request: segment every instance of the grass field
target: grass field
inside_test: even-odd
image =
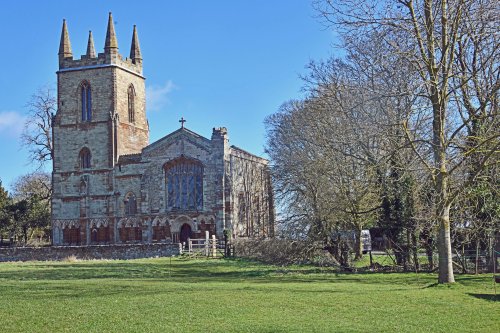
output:
[[[451,286],[436,285],[436,276],[432,274],[392,273],[339,274],[332,270],[305,266],[278,267],[240,260],[193,260],[162,258],[124,261],[105,261],[0,263],[0,331],[5,332],[500,332],[500,297],[493,297],[492,275],[472,276],[457,276],[457,283]]]

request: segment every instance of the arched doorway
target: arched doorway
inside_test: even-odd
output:
[[[186,223],[184,223],[181,228],[179,238],[181,243],[186,242],[187,242],[188,238],[191,238],[192,231],[190,225]]]
[[[98,242],[98,231],[96,227],[94,225],[91,230],[91,243],[95,244],[96,243]]]

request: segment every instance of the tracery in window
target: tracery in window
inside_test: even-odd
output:
[[[130,193],[127,194],[125,198],[125,215],[135,215],[137,212],[137,203],[136,198],[134,194],[130,192]]]
[[[128,116],[130,124],[135,122],[135,91],[133,85],[130,85],[128,89]]]
[[[165,166],[165,173],[167,205],[167,210],[202,210],[203,206],[203,165],[199,162],[185,157],[181,157],[169,162]]]
[[[88,148],[84,148],[80,151],[79,156],[79,160],[80,168],[85,169],[87,169],[91,167],[91,154],[89,149]]]
[[[87,81],[83,81],[80,88],[81,98],[81,118],[83,122],[88,122],[92,120],[92,104],[91,89],[90,85]]]

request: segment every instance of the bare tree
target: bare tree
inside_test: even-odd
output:
[[[50,174],[43,172],[35,172],[33,173],[27,174],[19,177],[15,180],[12,189],[12,196],[14,200],[23,200],[35,195],[41,200],[45,201],[48,206],[50,202],[51,192],[51,178]]]
[[[346,245],[344,241],[346,233],[355,232],[354,253],[358,259],[361,255],[360,237],[362,229],[373,221],[373,215],[379,207],[375,174],[373,170],[373,165],[359,149],[360,145],[374,153],[375,148],[370,150],[368,132],[363,130],[364,120],[360,112],[348,112],[324,91],[304,101],[292,101],[283,105],[280,111],[267,119],[268,137],[267,151],[273,163],[273,173],[278,200],[284,207],[284,221],[288,230],[295,229],[294,234],[316,241],[322,241],[327,249],[334,255],[341,264],[347,265],[348,259],[345,253]],[[331,89],[339,93],[342,89]],[[350,101],[344,98],[345,104]]]
[[[412,113],[404,123],[403,128],[416,153],[427,168],[433,183],[435,198],[436,219],[439,225],[438,251],[439,255],[439,283],[454,283],[450,230],[450,208],[457,195],[482,172],[490,159],[498,162],[498,149],[500,144],[498,128],[488,135],[469,142],[466,150],[462,149],[466,126],[474,120],[470,113],[458,113],[462,101],[451,97],[467,83],[472,82],[486,69],[490,68],[498,78],[499,50],[498,41],[494,38],[477,38],[481,36],[490,36],[497,34],[500,19],[498,3],[479,0],[449,0],[353,1],[317,0],[315,4],[317,10],[327,23],[333,25],[343,35],[346,47],[369,32],[376,32],[386,36],[383,40],[391,54],[412,65],[417,76],[420,89],[417,93],[423,98],[421,106],[427,107],[412,108]],[[468,154],[482,150],[477,167],[465,183],[453,184],[453,175],[467,159]],[[494,107],[493,116],[498,116],[497,103],[499,85],[497,84],[483,86],[479,98],[475,96],[479,106],[486,105]],[[461,42],[471,37],[475,43],[473,50],[489,50],[490,54],[472,67],[457,65],[457,58],[474,59],[472,51],[461,46]],[[429,119],[430,135],[419,136],[417,131],[412,129],[412,119]],[[420,154],[426,147],[432,152],[432,164]],[[459,78],[462,82],[460,86],[456,87],[454,78]],[[479,112],[474,106],[474,116]]]
[[[415,207],[415,183],[421,173],[419,164],[413,152],[407,144],[401,124],[407,118],[415,99],[414,95],[408,94],[412,87],[408,74],[412,71],[398,72],[392,70],[396,64],[401,69],[405,67],[405,63],[397,63],[395,58],[384,55],[383,44],[379,41],[383,36],[371,33],[362,43],[352,43],[347,52],[346,60],[331,58],[325,62],[312,62],[309,66],[311,72],[306,78],[307,88],[316,99],[319,108],[324,108],[326,117],[319,117],[314,112],[318,129],[317,143],[322,149],[332,152],[328,155],[339,163],[340,168],[332,166],[338,175],[344,175],[343,185],[349,184],[358,196],[364,188],[371,199],[371,205],[352,212],[362,221],[375,213],[380,215],[378,225],[384,228],[384,235],[390,239],[399,264],[406,265],[411,259],[417,266],[417,225],[420,220],[414,219]],[[342,193],[337,193],[336,202],[341,198],[349,197],[348,189]],[[344,208],[353,208],[356,202],[343,201]],[[363,187],[356,186],[360,179],[368,180]]]
[[[52,89],[48,88],[40,88],[37,92],[33,94],[30,100],[27,104],[28,112],[28,116],[21,137],[22,145],[28,149],[30,162],[36,162],[39,170],[48,161],[52,160],[53,156],[52,123],[52,119],[56,112],[57,102]]]

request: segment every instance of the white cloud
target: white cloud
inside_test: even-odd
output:
[[[164,85],[154,85],[146,87],[146,107],[148,111],[158,111],[165,107],[169,101],[168,96],[171,91],[176,88],[172,81],[168,80]]]
[[[0,135],[2,136],[15,137],[19,137],[24,127],[25,120],[25,116],[13,111],[0,111]]]

